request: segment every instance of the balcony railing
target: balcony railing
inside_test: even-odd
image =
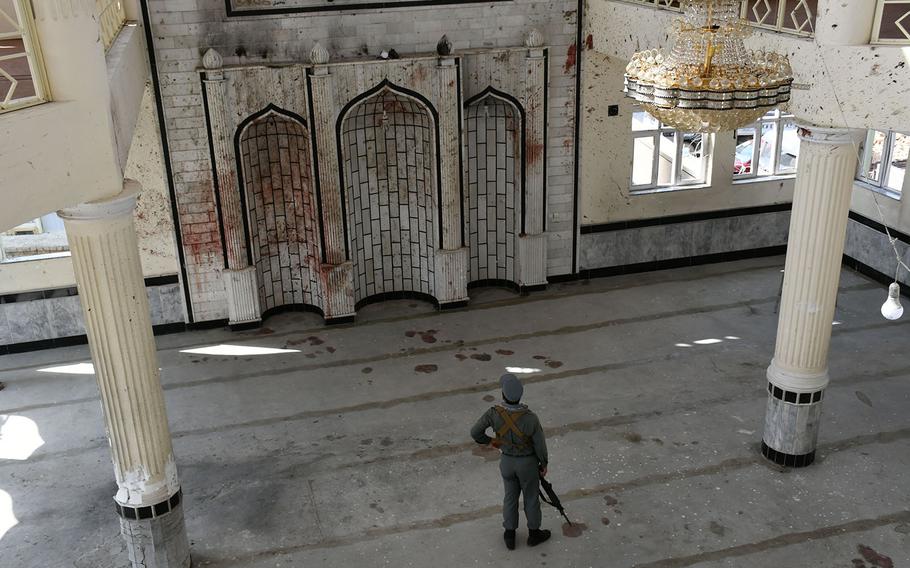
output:
[[[910,44],[910,0],[878,0],[878,4],[872,38],[873,43],[888,44]]]
[[[34,25],[34,19],[30,0],[0,0],[0,113],[47,101],[47,89],[43,65]]]
[[[742,16],[755,27],[804,36],[814,36],[814,28],[817,11],[817,0],[742,0]],[[680,0],[624,0],[634,3],[647,5],[659,8],[677,11],[681,9]]]
[[[123,0],[96,0],[96,6],[99,16],[101,28],[101,35],[105,49],[109,49],[126,22],[126,14]]]

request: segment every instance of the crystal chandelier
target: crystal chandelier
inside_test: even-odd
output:
[[[752,123],[768,111],[789,101],[792,75],[788,57],[776,53],[745,50],[744,39],[750,32],[748,24],[739,16],[741,0],[682,0],[683,16],[675,21],[671,33],[674,40],[672,49],[666,55],[655,49],[636,53],[626,68],[624,93],[639,102],[644,109],[667,125],[689,132],[715,132],[734,129]]]

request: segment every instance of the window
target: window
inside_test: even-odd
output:
[[[0,234],[0,262],[16,262],[64,256],[69,256],[69,247],[62,220],[54,213],[51,213],[22,224],[6,232]]]
[[[873,43],[887,43],[906,44],[910,43],[910,0],[878,0],[875,24],[873,32]]]
[[[633,156],[631,183],[631,191],[636,191],[704,184],[707,179],[708,156],[710,152],[711,136],[706,134],[681,132],[662,124],[654,117],[642,110],[634,110],[632,120]]]
[[[908,158],[910,151],[910,134],[895,132],[887,132],[875,130],[869,130],[863,146],[862,157],[857,179],[869,186],[883,190],[888,194],[900,196],[903,187]]]
[[[800,144],[793,115],[781,113],[778,109],[767,113],[757,123],[736,130],[736,146],[734,162],[734,179],[747,179],[772,176],[795,175]]]
[[[32,13],[30,0],[0,0],[0,113],[47,101],[44,73],[34,27],[34,18]]]
[[[818,0],[743,0],[743,17],[753,25],[757,27],[804,35],[813,35],[817,11]]]
[[[105,49],[106,50],[110,48],[126,21],[126,17],[125,8],[123,0],[95,0],[101,28],[101,35]]]

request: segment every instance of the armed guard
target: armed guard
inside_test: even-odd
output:
[[[519,403],[523,393],[523,387],[519,379],[513,374],[504,374],[500,380],[502,402],[486,411],[471,429],[471,436],[478,444],[491,445],[501,450],[500,469],[504,485],[503,517],[504,540],[508,550],[514,550],[519,519],[518,505],[519,495],[523,495],[524,508],[529,532],[527,544],[534,547],[550,538],[550,530],[541,530],[541,509],[539,495],[539,479],[547,472],[548,456],[544,434],[538,418],[526,405]],[[492,439],[486,432],[489,427],[496,434]]]

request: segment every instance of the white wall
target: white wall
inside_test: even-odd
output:
[[[124,175],[140,182],[143,188],[139,198],[135,219],[143,271],[146,277],[177,274],[179,270],[174,235],[172,215],[165,177],[159,131],[154,100],[151,88],[146,87]],[[71,259],[65,257],[50,259],[0,264],[0,294],[76,286]]]
[[[586,25],[592,47],[582,55],[583,93],[581,204],[582,224],[600,223],[787,202],[792,199],[792,181],[732,183],[732,170],[734,146],[732,133],[717,134],[711,187],[645,195],[629,195],[629,179],[631,167],[631,105],[622,92],[624,67],[635,51],[656,47],[670,47],[666,31],[677,13],[613,0],[589,0]],[[820,45],[812,39],[756,30],[746,43],[752,49],[769,49],[788,54],[794,71],[795,87],[789,109],[797,118],[816,125],[910,131],[910,96],[906,95],[910,79],[910,47]],[[879,196],[888,224],[906,232],[910,227],[910,211],[898,201]],[[866,216],[880,220],[867,189],[855,191],[854,208]],[[834,25],[836,10],[822,10],[815,28]],[[607,117],[607,106],[616,104],[621,108],[619,116]]]

